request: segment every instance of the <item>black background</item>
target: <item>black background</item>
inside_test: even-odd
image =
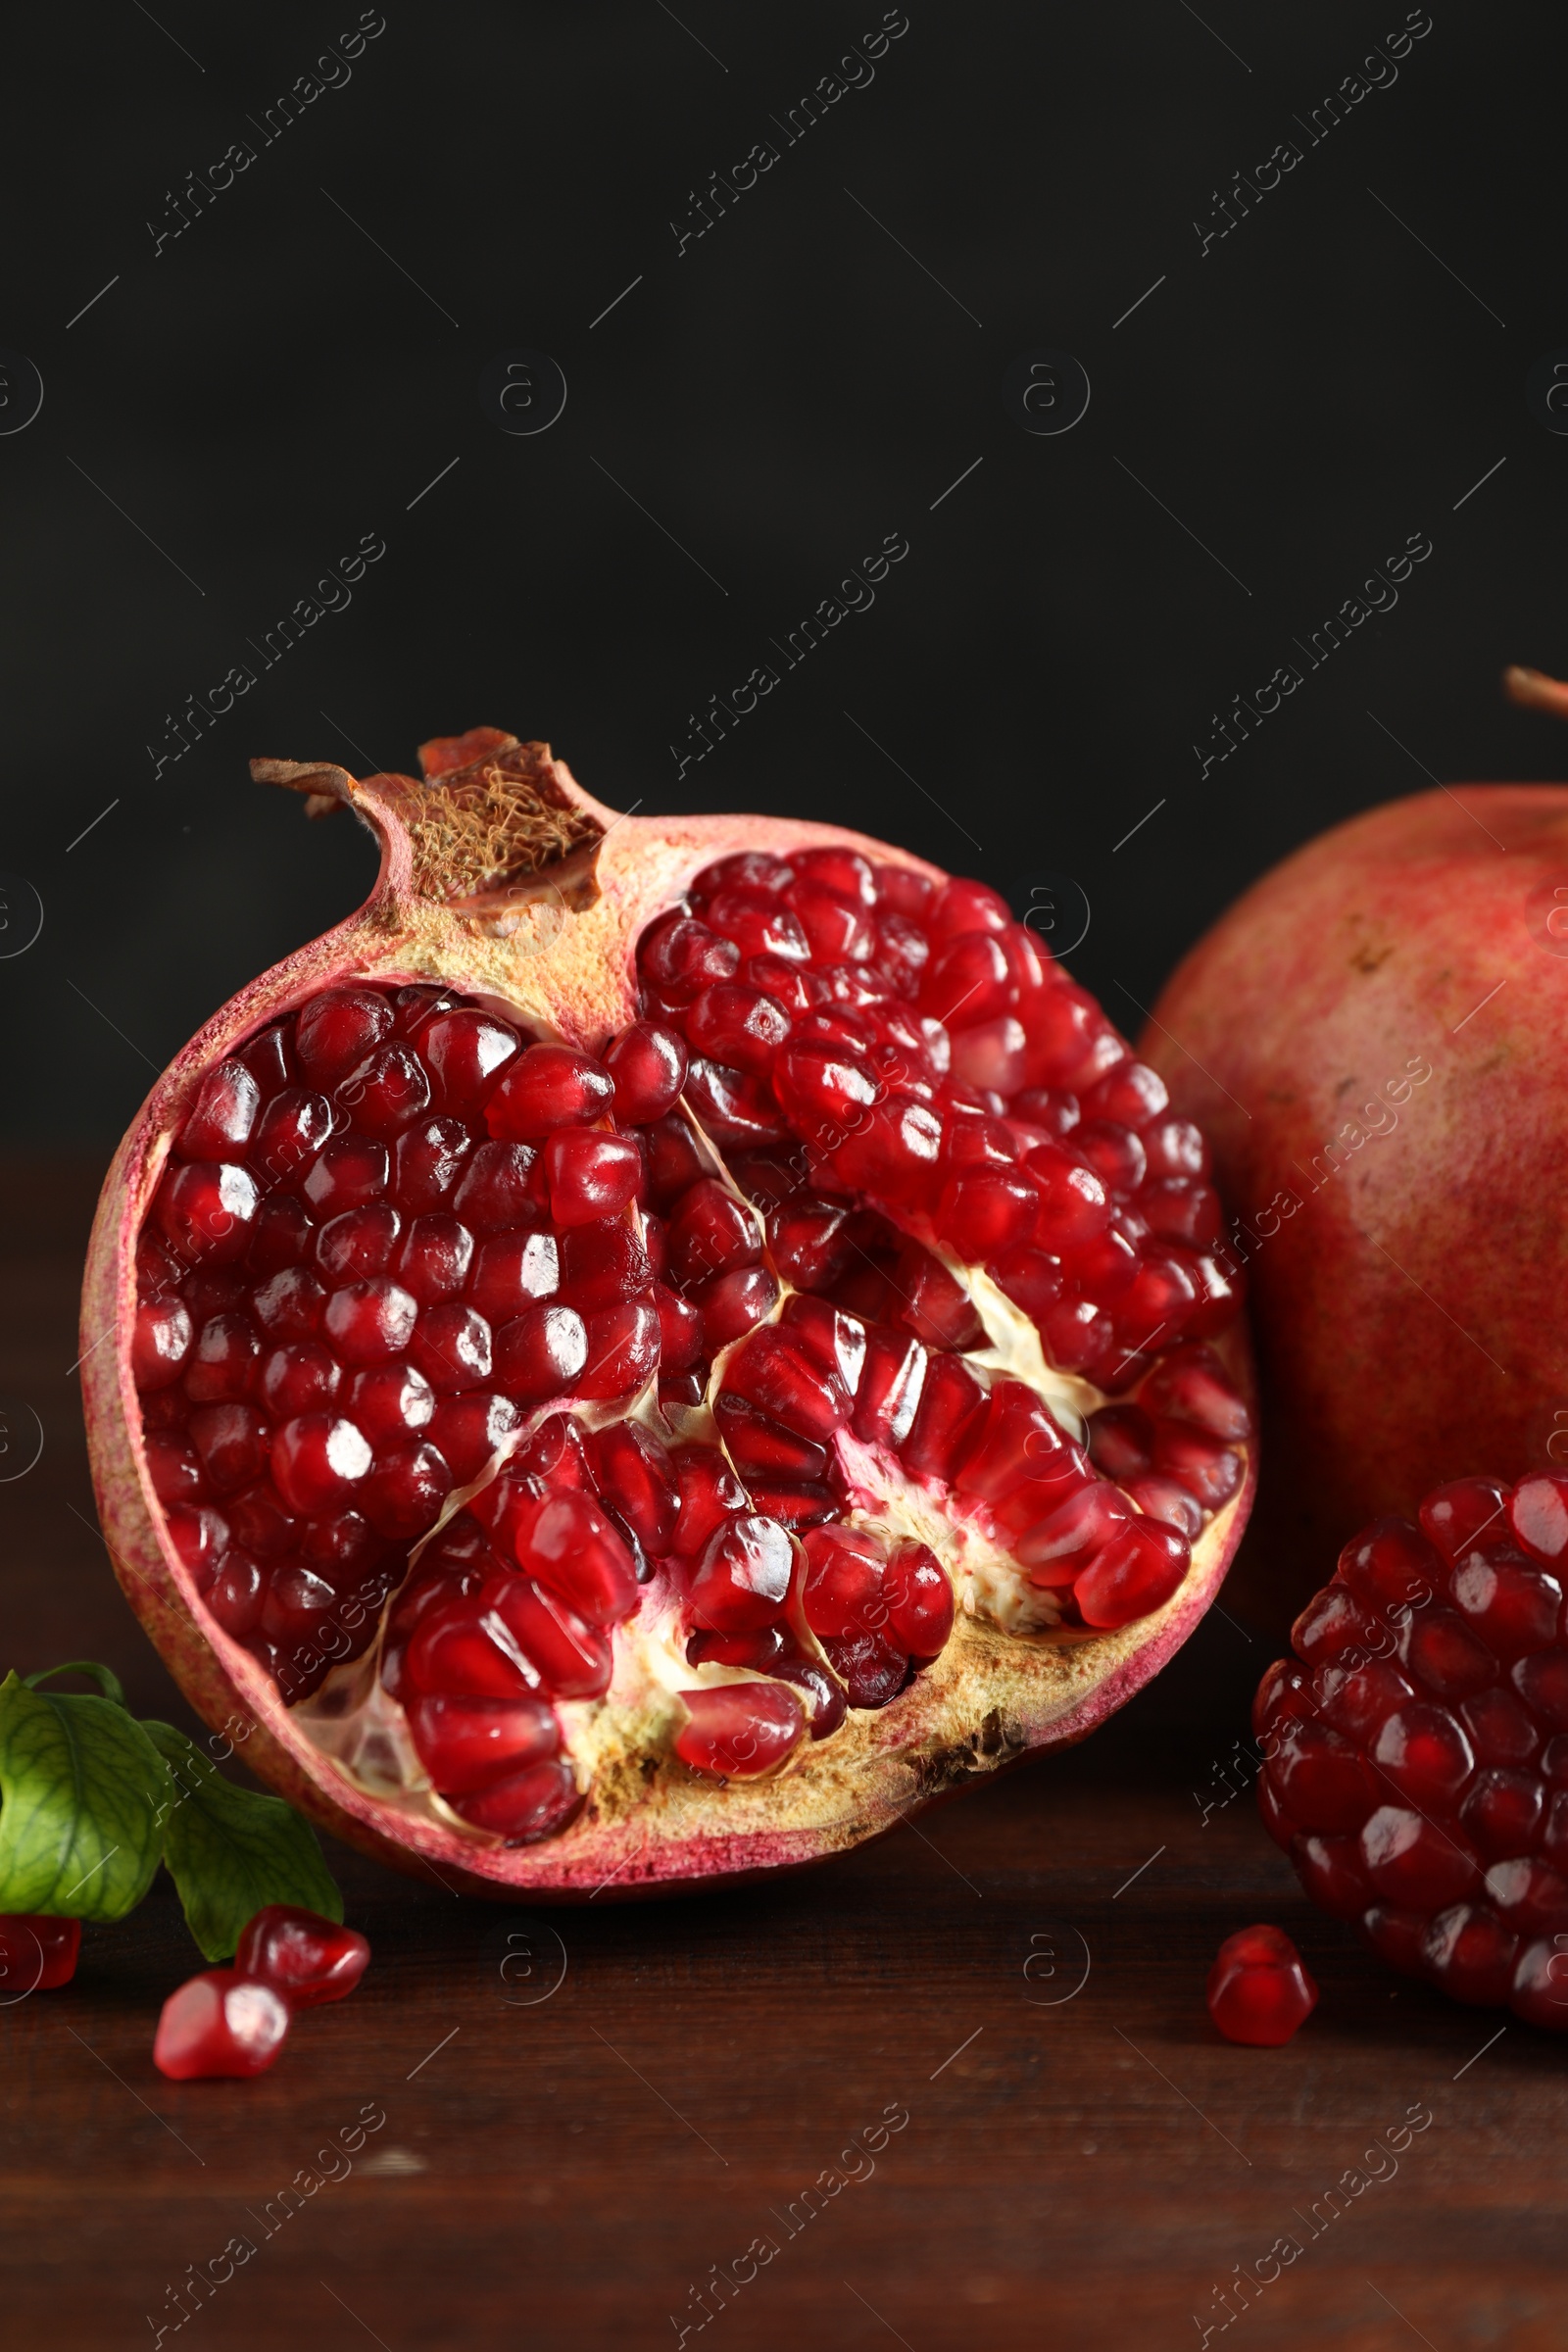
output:
[[[110,1147],[157,1069],[229,992],[359,902],[374,866],[369,839],[247,781],[252,753],[409,767],[418,740],[482,722],[548,739],[601,799],[649,810],[738,806],[843,820],[1023,894],[1042,873],[1076,879],[1094,913],[1074,967],[1131,1028],[1181,952],[1248,880],[1329,821],[1440,777],[1553,774],[1563,758],[1548,722],[1499,704],[1502,662],[1562,663],[1558,588],[1568,452],[1525,408],[1530,364],[1568,339],[1557,166],[1567,30],[1559,9],[1444,6],[1397,71],[1314,146],[1298,124],[1406,16],[1402,6],[1025,8],[911,5],[906,32],[792,146],[776,125],[882,11],[809,6],[389,7],[347,80],[264,146],[256,121],[358,17],[354,8],[206,11],[171,0],[158,11],[40,12],[12,29],[4,343],[42,371],[42,413],[0,444],[7,811],[0,864],[42,900],[42,936],[1,967],[10,1142]],[[1193,747],[1237,690],[1254,688],[1413,531],[1434,543],[1393,611],[1369,619],[1236,757],[1201,780]],[[710,757],[678,779],[669,744],[892,531],[909,557]],[[1021,432],[1000,397],[1007,364],[1043,347],[1076,354],[1094,388],[1084,420],[1059,438]],[[519,346],[555,355],[569,398],[548,433],[509,437],[480,413],[480,370]],[[265,671],[247,650],[368,531],[387,544],[352,597]],[[679,254],[669,221],[762,138],[782,151],[757,186]],[[1303,160],[1231,235],[1200,250],[1216,192],[1294,137]],[[155,780],[168,718],[248,661],[256,688]],[[155,256],[171,196],[239,138],[257,160]]]

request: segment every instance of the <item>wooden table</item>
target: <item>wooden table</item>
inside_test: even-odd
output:
[[[1313,2342],[1344,2352],[1542,2352],[1568,2344],[1563,2220],[1568,2197],[1568,2044],[1392,1978],[1345,1931],[1309,1911],[1245,1795],[1210,1812],[1265,1646],[1215,1613],[1158,1686],[1081,1750],[1023,1771],[819,1872],[723,1897],[533,1914],[439,1895],[331,1849],[373,1968],[350,2003],[302,2019],[276,2071],[253,2083],[167,2083],[150,2064],[157,2005],[197,1960],[167,1887],[119,1927],[88,1930],[75,1984],[0,2009],[4,2058],[4,2340],[30,2345],[197,2344],[226,2352],[320,2342],[511,2351],[587,2346],[1058,2347],[1243,2343],[1256,2352]],[[73,1378],[74,1290],[97,1169],[13,1166],[4,1183],[4,1390],[31,1400],[47,1431],[37,1468],[0,1489],[7,1661],[25,1669],[82,1653],[112,1661],[139,1706],[189,1720],[114,1587],[94,1528]],[[1208,2027],[1202,1979],[1223,1935],[1263,1918],[1295,1935],[1323,1989],[1319,2013],[1283,2052],[1231,2048]],[[178,2284],[234,2241],[232,2273],[182,2325]]]

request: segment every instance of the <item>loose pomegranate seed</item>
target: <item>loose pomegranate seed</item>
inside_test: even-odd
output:
[[[233,1965],[239,1975],[265,1984],[295,2009],[342,1999],[357,1986],[371,1955],[365,1936],[301,1907],[273,1904],[256,1912],[241,1935]]]
[[[1231,1936],[1222,1944],[1207,1979],[1206,2003],[1215,2026],[1227,2039],[1248,2045],[1277,2047],[1290,2040],[1318,2003],[1318,1989],[1289,1936],[1273,1926],[1254,1926]]]
[[[1557,1560],[1558,1481],[1544,1472],[1507,1489],[1478,1478],[1439,1488],[1420,1507],[1421,1529],[1396,1517],[1379,1520],[1344,1548],[1336,1576],[1297,1621],[1292,1643],[1314,1670],[1309,1683],[1278,1663],[1258,1691],[1254,1720],[1267,1756],[1259,1791],[1272,1832],[1287,1847],[1311,1897],[1335,1916],[1357,1920],[1374,1947],[1395,1966],[1425,1977],[1460,2000],[1500,2005],[1554,2031],[1568,2026],[1568,1993],[1554,1939],[1568,1925],[1568,1649],[1564,1645],[1562,1584],[1545,1564]]]
[[[79,1953],[80,1920],[37,1915],[0,1915],[0,1999],[12,2001],[31,1991],[55,1988],[72,1981]]]
[[[165,2076],[175,2081],[217,2077],[248,2078],[264,2072],[278,2057],[289,2029],[290,2009],[276,1990],[228,1967],[199,1973],[170,1996],[163,2006],[153,2050],[154,2063]]]

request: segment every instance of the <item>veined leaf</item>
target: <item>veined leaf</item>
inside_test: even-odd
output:
[[[12,1672],[0,1686],[0,1912],[119,1920],[146,1894],[163,1850],[165,1822],[173,1794],[165,1761],[143,1728],[109,1696],[52,1693],[29,1688]]]
[[[172,1803],[163,1831],[165,1860],[174,1880],[193,1937],[210,1963],[231,1957],[242,1930],[256,1911],[272,1902],[298,1905],[339,1922],[344,1905],[310,1826],[282,1799],[246,1789],[224,1779],[214,1764],[179,1730],[157,1720],[141,1726],[167,1764],[173,1787]]]

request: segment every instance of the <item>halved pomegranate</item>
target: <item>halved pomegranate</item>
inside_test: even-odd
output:
[[[156,1086],[106,1182],[87,1269],[83,1360],[95,1479],[117,1571],[133,1605],[206,1719],[257,1718],[246,1758],[321,1824],[384,1858],[493,1893],[652,1889],[808,1860],[893,1825],[910,1806],[1032,1749],[1079,1738],[1156,1671],[1213,1597],[1251,1499],[1251,1379],[1238,1295],[1212,1254],[1222,1231],[1204,1142],[1103,1016],[988,889],[834,827],[750,818],[614,818],[542,747],[485,729],[423,747],[424,780],[259,760],[257,776],[355,809],[381,839],[382,870],[364,910],[241,993]]]

